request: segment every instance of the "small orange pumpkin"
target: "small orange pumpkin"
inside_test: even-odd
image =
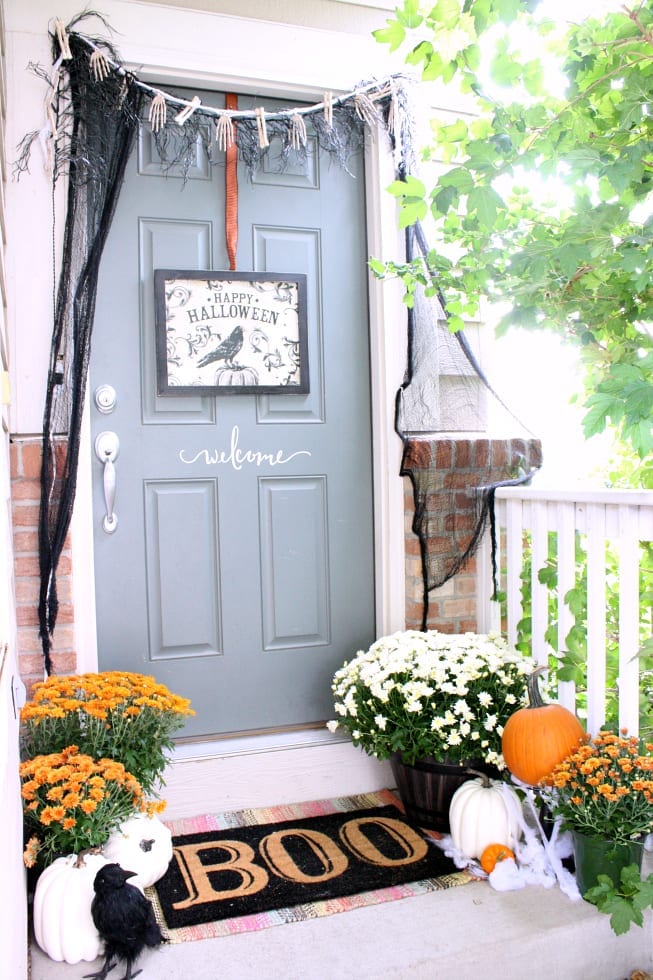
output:
[[[586,740],[586,735],[576,716],[562,705],[544,702],[538,686],[539,675],[548,668],[540,666],[530,674],[527,684],[529,702],[528,706],[518,709],[507,719],[502,736],[502,753],[507,767],[515,777],[527,784],[536,785],[549,775],[555,766],[577,749],[580,743]]]
[[[489,874],[494,870],[497,864],[506,859],[515,859],[515,855],[512,849],[505,845],[500,843],[492,843],[485,848],[480,858],[480,864],[484,871]]]

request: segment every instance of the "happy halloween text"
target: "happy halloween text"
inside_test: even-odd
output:
[[[212,302],[197,308],[186,310],[190,324],[208,320],[224,318],[228,319],[239,318],[244,320],[249,319],[269,324],[276,325],[280,313],[251,303],[251,295],[247,293],[240,293],[216,292]]]

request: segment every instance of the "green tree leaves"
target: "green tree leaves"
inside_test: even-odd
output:
[[[406,0],[376,38],[392,48],[406,47],[406,61],[421,68],[424,79],[438,79],[476,95],[477,116],[466,114],[433,127],[433,142],[425,157],[449,164],[429,189],[413,177],[403,188],[393,184],[404,228],[429,214],[435,228],[434,267],[441,290],[453,310],[475,314],[482,294],[509,307],[499,326],[504,330],[514,325],[554,329],[579,348],[587,391],[585,430],[588,437],[611,425],[643,460],[653,448],[653,248],[653,11],[642,3],[571,26],[563,36],[558,26],[530,16],[536,4],[527,0],[439,0],[433,5]],[[563,98],[550,83],[557,72],[566,82]],[[411,275],[424,275],[414,266],[400,273],[410,292]],[[456,261],[440,259],[441,254],[456,255]],[[482,63],[480,51],[491,53]]]
[[[399,220],[400,227],[404,228],[424,219],[428,211],[428,205],[425,199],[426,191],[425,185],[414,176],[408,176],[405,181],[398,180],[393,182],[388,189],[391,194],[396,197],[401,209]]]
[[[403,7],[396,10],[396,18],[388,19],[386,27],[372,33],[378,42],[389,44],[391,52],[395,50],[404,42],[406,35],[406,30],[411,30],[419,27],[423,23],[423,18],[419,11],[419,0],[404,0]]]

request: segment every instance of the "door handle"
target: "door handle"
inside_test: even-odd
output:
[[[114,464],[119,452],[119,440],[117,434],[111,431],[103,431],[97,435],[94,443],[96,456],[103,465],[103,487],[106,512],[102,522],[103,530],[108,534],[113,534],[117,527],[117,517],[114,511],[116,488],[116,472]]]

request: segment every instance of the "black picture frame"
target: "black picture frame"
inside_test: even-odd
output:
[[[164,396],[305,393],[309,391],[307,323],[307,282],[304,274],[156,269],[154,273],[155,310],[155,336],[158,394]]]

